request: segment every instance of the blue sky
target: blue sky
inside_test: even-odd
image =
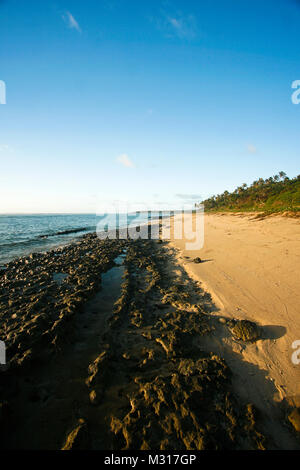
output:
[[[94,212],[97,201],[120,199],[132,202],[186,202],[234,188],[244,182],[249,183],[260,177],[268,177],[282,170],[292,177],[299,173],[299,139],[300,107],[291,103],[292,82],[300,78],[300,3],[295,0],[207,0],[199,1],[73,0],[68,1],[0,0],[0,80],[6,81],[6,105],[0,105],[0,212]]]

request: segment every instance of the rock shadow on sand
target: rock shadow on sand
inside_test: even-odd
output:
[[[282,337],[286,334],[287,330],[284,326],[274,325],[265,325],[261,327],[261,339],[264,340],[276,340]]]

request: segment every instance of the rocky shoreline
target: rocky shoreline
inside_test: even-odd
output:
[[[0,313],[1,319],[0,336],[5,342],[9,361],[8,366],[10,370],[33,360],[39,361],[42,347],[44,356],[47,349],[52,350],[57,347],[68,322],[76,312],[101,286],[101,274],[114,265],[114,260],[124,249],[124,242],[112,240],[100,241],[95,234],[85,236],[78,242],[44,253],[34,253],[26,257],[18,259],[7,264],[0,274]]]
[[[264,449],[272,445],[261,431],[255,408],[250,403],[241,403],[232,391],[230,370],[222,358],[201,349],[201,340],[214,329],[209,313],[213,307],[210,296],[179,267],[167,244],[159,241],[99,240],[95,234],[87,234],[75,243],[43,254],[34,254],[7,264],[0,276],[0,338],[6,342],[8,363],[0,370],[0,418],[2,433],[1,448],[48,449],[103,449],[110,450],[129,449],[174,450],[197,449]],[[117,282],[103,284],[106,275],[115,270]],[[236,325],[231,325],[238,332]]]

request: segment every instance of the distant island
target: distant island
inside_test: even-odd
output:
[[[204,206],[206,211],[233,211],[262,211],[268,213],[288,211],[296,213],[300,211],[300,175],[291,179],[287,176],[285,172],[281,171],[278,175],[265,179],[261,178],[255,181],[249,186],[245,183],[238,187],[232,192],[225,191],[219,195],[213,196],[201,202]]]

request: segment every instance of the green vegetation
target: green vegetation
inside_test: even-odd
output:
[[[300,211],[300,175],[294,178],[290,179],[283,171],[278,174],[265,180],[261,178],[250,185],[244,184],[236,188],[232,193],[225,191],[220,195],[214,196],[202,202],[206,211],[261,211],[269,213],[274,212],[290,211],[295,212]]]

